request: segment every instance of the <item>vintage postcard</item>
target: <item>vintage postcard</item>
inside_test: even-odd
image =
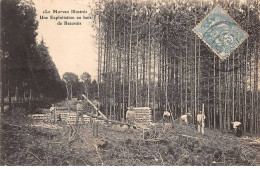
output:
[[[260,166],[260,17],[260,0],[254,0],[48,0],[1,0],[0,88],[1,105],[0,122],[0,166],[239,166]]]

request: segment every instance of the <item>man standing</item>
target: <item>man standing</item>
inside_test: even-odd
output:
[[[93,105],[98,109],[100,109],[100,105],[98,97],[97,100],[96,98],[93,102]],[[98,111],[97,110],[93,108],[93,112],[92,113],[96,115],[98,115]]]
[[[197,114],[197,120],[198,128],[198,132],[202,132],[200,133],[204,134],[205,122],[206,117],[205,116],[203,112],[202,114],[201,110],[199,114]]]
[[[81,119],[81,124],[84,124],[83,111],[83,107],[82,102],[80,99],[76,106],[77,112],[76,121],[76,125],[78,124],[79,116]]]
[[[57,120],[56,113],[56,108],[54,104],[52,104],[52,106],[50,108],[51,115],[53,116],[53,121],[55,124]]]

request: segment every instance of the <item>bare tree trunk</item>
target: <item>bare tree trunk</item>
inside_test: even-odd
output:
[[[181,56],[181,59],[180,68],[181,66],[180,70],[181,84],[181,89],[180,93],[181,97],[180,95],[181,105],[181,115],[183,115],[183,56]]]
[[[122,82],[123,87],[122,91],[123,90],[122,94],[123,96],[122,102],[123,102],[122,106],[123,108],[122,113],[123,121],[125,118],[125,79],[126,71],[125,73],[126,61],[126,39],[125,35],[126,37],[125,31],[126,33],[125,26],[125,22],[124,25],[124,66],[122,78],[123,84]],[[125,17],[125,14],[124,15]]]
[[[153,80],[154,84],[153,89],[153,118],[155,122],[155,103],[156,91],[155,93],[156,89],[156,77],[155,79],[156,75],[156,53],[155,52],[156,52],[155,48],[156,50],[155,44],[154,42],[154,72]]]
[[[241,106],[242,106],[241,100],[241,96],[242,92],[241,94],[242,79],[242,70],[240,65],[238,76],[239,74],[238,79],[239,92],[238,99],[239,97],[238,101],[238,105],[239,109],[238,108],[239,112],[238,115],[238,119],[241,123],[243,122],[239,120],[241,120],[241,114],[243,111]],[[241,60],[240,63],[241,65]]]
[[[19,89],[16,85],[15,92],[15,101],[18,102],[19,102]]]
[[[208,89],[207,94],[208,92],[208,100],[207,98],[208,102],[208,115],[209,123],[208,121],[209,124],[208,125],[211,130],[212,124],[212,118],[210,106],[210,100],[209,102],[210,98],[210,92],[209,94],[210,88],[210,81],[208,77]]]
[[[70,88],[71,93],[70,98],[71,100],[72,98],[73,91],[72,93],[73,88],[73,84],[71,84],[71,90]]]
[[[244,99],[244,121],[243,119],[244,132],[246,132],[247,128],[247,117],[248,113],[247,112],[247,68],[248,70],[247,66],[248,58],[249,42],[247,37],[246,53],[245,71],[245,77],[244,81],[245,85],[244,88],[245,88],[244,92],[245,90],[244,96],[245,94]],[[247,14],[247,29],[249,26],[249,6],[247,3],[247,9],[248,7]]]
[[[234,80],[235,82],[235,75],[234,71],[232,71],[232,120],[234,123],[235,119],[235,92],[234,88],[235,90],[235,85]],[[234,59],[234,54],[231,56],[233,56],[232,60],[233,70],[234,68],[235,66],[234,61],[235,57]],[[230,124],[229,126],[230,122],[230,115],[228,118],[228,130],[230,130]]]
[[[244,115],[243,120],[244,132],[246,132],[247,128],[247,65],[248,49],[248,40],[247,38],[247,43],[246,54],[245,69],[244,85]]]
[[[168,61],[167,63],[167,56],[165,56],[164,60],[165,58],[165,66],[164,64],[165,68],[165,110],[168,111],[168,72],[167,69],[168,71],[167,67],[168,63],[167,65]],[[165,50],[167,51],[167,49]],[[165,53],[167,54],[167,52]]]
[[[112,30],[113,26],[113,22],[111,22],[110,31],[110,38],[109,55],[109,77],[110,75],[109,84],[109,115],[110,119],[112,119],[112,115],[113,93],[113,68],[114,64],[113,66],[114,61],[113,58],[114,56],[113,51],[114,53],[113,48],[113,28]]]
[[[258,46],[256,41],[255,44],[255,60],[256,58],[255,63],[255,83],[254,81],[255,89],[255,133],[256,135],[259,134],[258,124],[259,122],[259,99],[258,92],[259,94],[258,87],[258,75],[259,77],[258,66],[259,66],[258,61],[259,54],[258,53],[258,47],[259,43]]]
[[[131,106],[131,79],[132,81],[131,76],[131,68],[132,64],[131,66],[132,60],[131,62],[132,56],[132,31],[133,27],[132,29],[133,15],[133,3],[131,0],[131,12],[130,27],[130,32],[129,47],[129,63],[128,67],[129,65],[128,70],[128,106]]]
[[[162,85],[161,84],[161,59],[162,55],[161,50],[162,52],[161,47],[162,49],[161,45],[162,45],[160,42],[159,47],[159,52],[158,67],[158,92],[157,90],[158,94],[158,110],[160,110],[161,106],[161,93],[160,93]]]
[[[186,76],[185,81],[185,85],[186,83],[185,90],[185,110],[187,114],[188,112],[188,98],[187,100],[188,96],[188,91],[187,93],[188,85],[188,62],[187,64],[188,60],[188,53],[187,49],[188,51],[187,47],[188,49],[187,42],[187,34],[186,36],[186,53],[185,51],[186,57],[185,55],[186,61],[185,60],[186,64],[185,68],[186,66],[185,71],[185,78]]]
[[[67,101],[69,98],[70,93],[69,95],[69,89],[68,84],[69,83],[65,82],[67,94]]]
[[[253,99],[254,93],[252,85],[252,58],[253,60],[252,56],[253,57],[251,54],[250,59],[249,65],[250,67],[250,91],[251,95],[250,100],[250,106],[251,104],[250,109],[251,109],[250,114],[250,133],[253,134],[253,127],[254,119],[253,121],[254,117],[253,113],[254,111],[254,104]]]
[[[195,124],[195,118],[197,114],[197,35],[195,35],[195,39],[194,54],[194,111],[193,120],[193,124]],[[196,24],[197,20],[196,13],[196,9],[198,8],[195,8],[195,26]]]
[[[119,71],[119,81],[118,79],[119,85],[118,83],[119,93],[120,93],[118,97],[119,97],[120,100],[118,105],[119,121],[121,121],[122,117],[122,103],[121,105],[122,101],[121,103],[122,99],[122,84],[121,86],[122,82],[122,53],[121,55],[122,50],[119,50],[119,63],[118,67]],[[121,34],[119,34],[119,46],[121,46]]]
[[[1,68],[0,77],[0,87],[1,103],[1,107],[0,120],[3,120],[1,119],[3,112],[4,114],[4,68],[3,70],[4,63],[5,51],[3,50],[0,57],[1,61],[0,59],[0,68],[1,66],[0,70]]]
[[[255,64],[256,68],[255,67],[256,71],[256,88],[255,86],[256,94],[256,123],[255,127],[256,126],[255,132],[258,136],[260,133],[260,112],[259,101],[260,103],[259,96],[259,78],[258,80],[259,76],[259,65],[260,67],[259,60],[259,44],[260,40],[259,35],[256,41],[256,66]],[[257,0],[257,13],[259,17],[259,0]],[[259,31],[259,26],[258,28],[258,33]]]
[[[116,106],[115,108],[116,102],[116,94],[115,96],[116,90],[115,91],[116,86],[115,88],[116,73],[115,68],[116,70],[115,66],[116,60],[117,55],[116,57],[116,39],[115,24],[116,20],[115,9],[115,0],[113,4],[114,10],[114,16],[113,21],[114,19],[113,25],[114,23],[113,27],[114,25],[113,33],[114,37],[113,35],[113,53],[114,63],[113,61],[114,65],[113,64],[114,68],[113,75],[114,73],[113,82],[113,118],[115,121],[115,116],[116,112],[115,110]]]
[[[201,74],[200,70],[201,72],[200,68],[201,64],[200,66],[200,57],[201,59],[200,54],[201,50],[200,52],[200,47],[201,45],[199,40],[199,44],[197,45],[199,45],[198,52],[198,81],[197,79],[198,83],[197,87],[198,89],[198,93],[197,91],[198,95],[198,104],[197,102],[198,107],[201,105],[200,100],[201,99],[200,96],[201,98],[200,91],[200,72]]]
[[[146,38],[145,36],[144,40],[143,44],[144,43],[143,51],[144,49],[142,60],[143,67],[142,68],[143,77],[142,82],[142,87],[143,89],[142,94],[144,95],[144,93],[146,89],[146,71],[147,67],[146,62]],[[145,106],[145,96],[143,96],[142,97],[142,106]]]
[[[215,69],[216,65],[215,67],[216,61],[216,57],[214,54],[214,85],[213,83],[214,89],[214,93],[213,91],[214,95],[214,98],[213,96],[214,100],[214,104],[213,108],[214,110],[213,109],[214,113],[213,111],[213,117],[214,129],[216,129],[216,69],[215,71],[216,67]]]
[[[107,106],[108,100],[107,102],[108,98],[108,78],[109,80],[108,75],[108,57],[109,59],[108,52],[108,34],[106,31],[105,38],[105,45],[104,58],[103,73],[105,77],[104,76],[105,86],[105,98],[104,96],[105,102],[105,112],[107,118],[108,116],[108,110]]]
[[[148,67],[147,65],[148,71],[148,83],[147,88],[148,86],[147,93],[147,107],[151,106],[150,105],[150,89],[151,73],[151,42],[150,27],[150,16],[149,18],[150,13],[149,12],[148,19],[149,19],[148,24]]]
[[[98,30],[98,99],[100,96],[100,91],[101,75],[101,63],[102,57],[101,59],[102,55],[102,47],[101,32],[101,25],[100,27],[101,23],[100,11],[101,9],[100,10],[101,5],[100,0],[99,1],[99,11],[98,18],[99,16],[98,27],[99,27]],[[86,90],[85,93],[86,95]]]
[[[253,134],[253,131],[256,135],[256,121],[257,113],[256,104],[256,100],[255,96],[257,92],[256,87],[256,82],[257,84],[256,78],[257,74],[256,70],[257,62],[257,49],[256,51],[257,47],[256,42],[255,40],[254,48],[253,67],[254,68],[251,67],[251,72],[253,68],[253,84],[252,90],[251,88],[252,95],[251,100],[252,98],[251,107],[252,105],[251,120],[251,129],[252,129],[251,133]]]
[[[10,89],[11,90],[10,82],[8,79],[8,84],[7,88],[8,92],[8,98],[9,102],[8,100],[9,110],[12,110],[12,101],[11,96],[12,98],[11,93]]]
[[[139,68],[138,70],[139,64],[139,57],[138,59],[139,55],[138,57],[139,43],[139,36],[137,31],[136,44],[136,87],[135,85],[136,93],[135,94],[136,98],[135,96],[136,104],[135,106],[137,107],[139,105],[138,102],[139,101],[138,98],[138,92],[139,94],[138,90],[138,86],[139,88],[138,83],[138,76],[139,78],[138,74]]]
[[[224,131],[228,130],[227,129],[226,121],[227,117],[228,115],[229,117],[229,112],[227,106],[229,101],[228,100],[229,96],[228,98],[229,94],[227,93],[229,93],[228,88],[228,77],[229,73],[225,73],[224,75],[225,85],[225,90],[224,97],[225,95],[224,100],[224,115],[223,119]],[[225,65],[225,69],[227,69],[229,63],[229,59],[228,57],[228,61]]]
[[[223,129],[222,120],[222,108],[221,105],[222,107],[221,93],[222,95],[221,90],[221,73],[219,70],[218,88],[219,90],[218,89],[219,103],[219,112],[218,110],[219,116],[219,128],[222,132]],[[218,63],[219,63],[219,69],[220,71],[220,59]]]
[[[32,89],[29,89],[29,110],[31,108],[31,104],[32,96]]]

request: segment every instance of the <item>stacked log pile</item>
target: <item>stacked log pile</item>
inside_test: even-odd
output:
[[[67,118],[66,121],[68,125],[71,125],[76,124],[76,119],[77,115],[76,112],[72,112],[74,113],[69,113]],[[90,121],[90,117],[89,116],[84,114],[84,116],[83,114],[84,123],[89,123]],[[80,125],[81,124],[82,124],[81,118],[80,117],[78,121]]]
[[[51,114],[47,113],[49,114],[36,114],[30,115],[31,118],[36,121],[50,121],[51,117]]]
[[[136,107],[132,109],[136,112],[136,114],[135,121],[136,125],[149,126],[152,120],[152,118],[151,109],[148,107]]]

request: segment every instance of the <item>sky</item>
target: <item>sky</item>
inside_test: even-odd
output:
[[[90,0],[33,0],[36,9],[38,24],[38,35],[37,40],[39,41],[43,39],[55,64],[58,70],[61,77],[66,72],[72,72],[76,74],[80,77],[83,72],[88,72],[93,78],[97,79],[97,57],[98,59],[97,46],[94,37],[96,33],[92,25],[92,19],[82,19],[71,21],[76,22],[81,22],[81,25],[57,25],[57,21],[54,19],[50,19],[50,15],[57,16],[71,16],[75,17],[84,15],[89,16],[90,9],[88,8]],[[89,13],[82,14],[71,14],[71,10],[77,10],[86,11]],[[57,14],[53,13],[53,10],[64,11],[69,11],[70,14],[63,13]],[[40,16],[47,16],[49,19],[40,19]],[[42,12],[49,9],[50,13],[44,13]],[[64,19],[60,22],[69,21]]]

